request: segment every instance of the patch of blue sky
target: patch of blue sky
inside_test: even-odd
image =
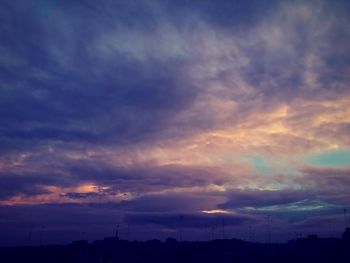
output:
[[[263,174],[270,174],[274,172],[273,166],[272,168],[268,163],[268,162],[265,157],[259,156],[253,156],[249,158],[256,171]]]
[[[317,166],[326,167],[343,167],[350,166],[350,150],[348,149],[343,149],[341,150],[329,151],[311,155],[306,158],[307,163],[310,164]]]
[[[254,168],[258,173],[266,175],[270,175],[278,173],[283,174],[298,174],[298,169],[296,169],[295,164],[292,162],[282,158],[276,158],[276,156],[268,156],[270,155],[265,156],[261,154],[257,154],[246,157],[248,160]]]

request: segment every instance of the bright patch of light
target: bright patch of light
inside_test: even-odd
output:
[[[225,210],[217,209],[213,209],[215,210],[206,210],[200,211],[207,214],[229,214],[231,213]]]

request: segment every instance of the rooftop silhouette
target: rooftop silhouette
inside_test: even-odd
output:
[[[107,237],[102,240],[97,240],[90,243],[85,240],[77,240],[68,245],[25,246],[17,247],[0,248],[0,262],[20,262],[89,262],[93,263],[107,262],[111,263],[118,262],[249,262],[350,262],[350,228],[347,228],[341,238],[320,238],[316,235],[310,235],[305,238],[298,238],[282,244],[272,243],[260,243],[243,241],[238,239],[220,239],[208,241],[197,241],[193,242],[183,241],[178,241],[173,238],[168,238],[163,242],[159,240],[151,240],[142,242],[138,241],[129,241],[119,239],[117,235],[114,237]]]

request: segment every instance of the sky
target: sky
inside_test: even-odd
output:
[[[132,240],[163,239],[169,237],[188,240],[205,240],[224,237],[266,242],[269,228],[272,242],[282,242],[296,237],[316,233],[324,237],[339,237],[350,220],[350,214],[344,216],[343,209],[350,209],[350,1],[337,1],[180,0],[81,1],[49,0],[3,0],[0,6],[0,245],[67,243],[77,239],[94,240],[113,235],[119,223],[119,238]]]

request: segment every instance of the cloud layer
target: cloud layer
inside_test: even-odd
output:
[[[286,240],[296,231],[307,233],[323,230],[330,221],[337,235],[344,227],[342,211],[349,204],[350,172],[350,95],[349,91],[350,61],[348,51],[350,36],[347,1],[214,1],[92,1],[64,2],[44,1],[2,1],[0,11],[0,207],[0,227],[5,233],[5,238],[0,240],[1,244],[17,244],[25,242],[19,233],[31,225],[45,227],[49,241],[66,242],[85,231],[93,239],[113,232],[117,223],[134,225],[135,238],[143,239],[178,235],[179,216],[188,230],[187,239],[203,239],[203,228],[217,228],[225,219],[229,235],[244,238],[248,229],[253,227],[264,242],[267,215],[273,216],[276,240]],[[60,213],[60,217],[43,216]],[[61,239],[54,239],[61,230]]]

